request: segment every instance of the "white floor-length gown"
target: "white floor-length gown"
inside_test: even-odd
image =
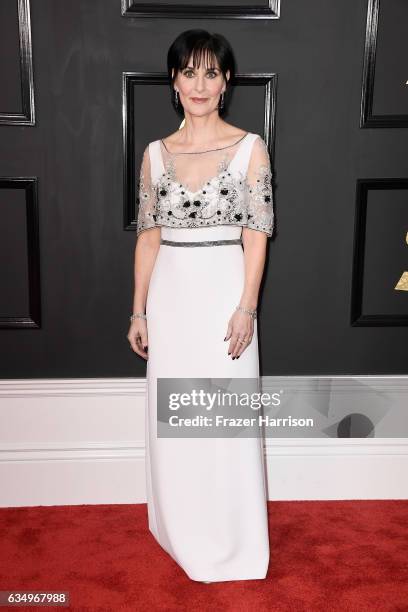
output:
[[[262,438],[157,438],[157,378],[258,378],[259,374],[257,323],[255,319],[253,340],[237,360],[228,355],[229,340],[224,341],[229,320],[240,301],[244,285],[245,261],[242,245],[237,243],[175,246],[174,242],[239,241],[243,226],[272,235],[273,217],[270,164],[266,144],[258,134],[249,132],[233,145],[216,150],[197,153],[171,153],[161,140],[151,142],[145,149],[140,175],[140,195],[137,233],[160,225],[162,241],[151,276],[146,305],[148,340],[146,424],[146,479],[149,529],[163,549],[180,565],[193,581],[228,581],[266,578],[269,558],[266,485]]]

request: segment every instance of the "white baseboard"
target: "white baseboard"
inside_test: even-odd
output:
[[[18,506],[135,503],[145,503],[145,474],[144,413],[146,381],[142,379],[117,379],[5,380],[0,381],[0,507]],[[408,438],[266,438],[265,445],[269,500],[400,499],[408,499]]]

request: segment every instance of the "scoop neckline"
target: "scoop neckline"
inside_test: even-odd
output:
[[[244,135],[239,138],[236,142],[226,146],[214,149],[204,151],[190,152],[172,152],[168,150],[166,145],[163,140],[164,139],[160,139],[160,141],[163,145],[166,151],[171,155],[176,155],[193,154],[191,155],[197,154],[195,155],[200,154],[222,150],[229,148],[230,148],[236,145],[246,138],[250,133],[251,132],[246,132]]]

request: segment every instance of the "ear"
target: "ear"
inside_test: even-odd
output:
[[[228,69],[226,73],[226,78],[227,82],[229,81],[230,77],[230,72]],[[227,85],[226,86],[227,88]]]
[[[228,69],[226,73],[227,81],[229,81],[230,77],[230,72]]]

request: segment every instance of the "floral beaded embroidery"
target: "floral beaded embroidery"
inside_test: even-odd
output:
[[[157,185],[157,220],[159,224],[170,225],[175,227],[192,228],[214,225],[239,224],[246,222],[245,201],[245,182],[241,172],[239,177],[233,177],[227,169],[225,159],[219,163],[219,173],[214,177],[210,179],[197,191],[193,192],[175,179],[174,168],[171,164],[168,164],[166,171],[160,178]]]
[[[247,203],[247,226],[254,229],[259,229],[266,232],[268,236],[272,235],[274,223],[273,201],[272,190],[272,173],[269,165],[262,165],[257,169],[256,185],[249,185],[246,180],[247,195],[246,199]]]
[[[147,187],[143,175],[141,171],[138,190],[139,194],[138,202],[139,206],[139,211],[137,221],[137,234],[139,234],[142,230],[149,229],[156,226],[157,215],[156,212],[156,189],[152,186]]]
[[[167,226],[185,228],[207,227],[214,225],[240,225],[265,232],[268,236],[272,235],[274,222],[272,188],[272,173],[269,165],[260,165],[256,171],[256,184],[249,184],[247,177],[242,171],[236,171],[233,175],[228,169],[227,159],[223,157],[219,163],[217,175],[206,181],[198,191],[192,191],[177,180],[174,163],[171,157],[165,165],[165,170],[155,184],[146,186],[142,171],[139,184],[139,213],[137,223],[137,234],[146,229],[157,226]]]

